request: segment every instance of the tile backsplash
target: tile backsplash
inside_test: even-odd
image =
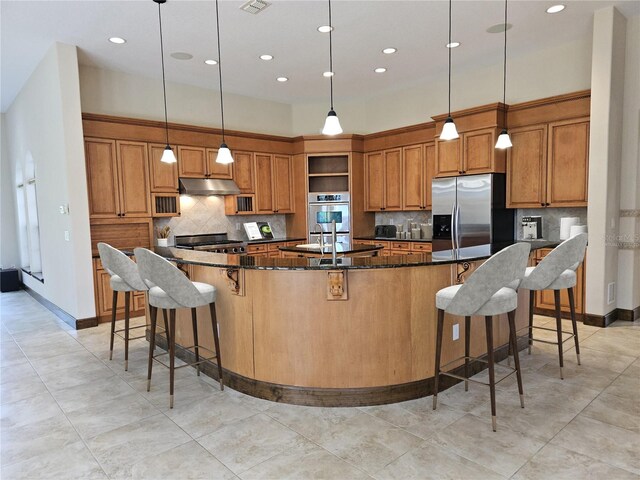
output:
[[[207,233],[228,233],[229,238],[246,241],[247,237],[242,224],[248,222],[261,221],[270,222],[275,238],[286,237],[286,220],[284,215],[254,215],[226,216],[224,209],[224,198],[220,196],[183,196],[180,199],[181,216],[177,217],[154,219],[154,228],[161,228],[168,224],[171,229],[169,244],[174,244],[173,236]],[[240,224],[240,230],[236,229],[236,224]]]
[[[421,223],[427,223],[431,218],[431,211],[418,211],[404,212],[397,211],[393,212],[375,212],[375,225],[396,225],[401,224],[406,225],[408,220],[409,221],[420,224]]]
[[[580,217],[579,225],[587,225],[587,207],[580,207],[578,208],[554,208],[532,209],[518,209],[516,216],[516,233],[517,239],[523,239],[522,216],[542,216],[542,235],[544,240],[556,241],[560,240],[560,221],[562,217]]]

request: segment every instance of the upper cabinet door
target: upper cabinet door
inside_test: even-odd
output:
[[[508,152],[507,161],[507,208],[538,208],[544,206],[546,201],[547,132],[547,125],[537,125],[535,126],[517,128],[510,131],[510,136],[513,146]]]
[[[189,178],[205,178],[207,175],[207,161],[205,148],[182,146],[178,146],[178,154],[179,176]]]
[[[293,192],[292,160],[290,156],[280,155],[273,155],[273,175],[274,185],[273,189],[274,205],[274,213],[294,213]]]
[[[408,147],[404,147],[402,152],[403,160],[403,200],[402,204],[403,210],[421,210],[424,206],[425,191],[424,178],[425,171],[424,166],[423,145],[415,145]]]
[[[254,168],[254,154],[249,152],[241,152],[237,151],[233,153],[234,160],[233,173],[233,178],[242,193],[255,193]]]
[[[589,130],[589,118],[583,118],[570,121],[557,122],[549,124],[549,130],[547,178],[547,200],[548,206],[557,207],[570,207],[587,206],[588,164]]]
[[[385,210],[402,210],[402,185],[403,181],[402,172],[402,151],[399,147],[398,149],[389,150],[385,151],[385,186],[384,190]]]
[[[378,211],[384,209],[384,181],[385,177],[384,158],[383,152],[375,152],[365,155],[365,203],[364,207],[365,211]]]
[[[179,187],[178,182],[178,170],[177,163],[168,164],[161,161],[161,158],[164,152],[165,145],[161,144],[149,144],[150,178],[150,186],[151,192],[169,192],[173,193],[177,192]],[[175,156],[176,152],[175,146],[173,149]]]
[[[208,162],[208,173],[210,178],[229,179],[233,179],[233,163],[229,164],[221,164],[216,162],[217,155],[218,149],[207,148],[206,150]]]
[[[86,171],[87,177],[90,218],[102,218],[117,217],[120,212],[118,178],[116,155],[116,142],[112,140],[85,138],[85,145]]]
[[[424,145],[425,171],[424,179],[425,185],[425,201],[424,205],[425,209],[431,209],[432,205],[432,181],[435,176],[436,152],[435,141]]]
[[[462,170],[464,174],[469,174],[490,173],[495,171],[494,167],[495,143],[495,129],[490,128],[481,130],[473,131],[462,134],[463,142],[463,166]]]
[[[119,178],[121,212],[122,216],[138,217],[147,217],[151,216],[151,202],[149,188],[149,176],[148,167],[147,144],[142,142],[116,141]]]
[[[256,192],[256,213],[261,214],[273,213],[274,209],[273,179],[272,172],[272,155],[256,153],[255,158]]]
[[[462,173],[461,144],[461,139],[459,138],[454,140],[442,141],[438,139],[436,142],[436,167],[435,169],[436,177],[449,176],[455,176]]]

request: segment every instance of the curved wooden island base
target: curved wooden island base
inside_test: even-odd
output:
[[[305,405],[328,406],[357,406],[390,403],[416,398],[432,394],[436,327],[435,292],[454,283],[465,265],[471,271],[484,260],[460,263],[433,263],[428,253],[429,264],[346,269],[267,269],[195,264],[181,265],[193,280],[214,284],[218,290],[216,304],[226,385],[250,395],[274,401]],[[443,364],[464,354],[464,320],[446,315]],[[470,355],[479,356],[486,353],[483,317],[473,317]],[[179,345],[192,345],[190,313],[185,309],[177,314],[176,338]],[[506,315],[493,323],[497,358],[506,357],[508,327]],[[528,323],[528,292],[522,291],[516,321],[519,329]],[[200,339],[211,339],[209,312],[204,308],[198,310]],[[212,363],[204,368],[206,374],[217,378],[216,367]],[[452,340],[453,323],[459,323],[460,339]],[[179,356],[191,356],[192,352],[178,347]],[[390,257],[384,257],[380,262],[389,262]],[[163,338],[158,338],[159,345],[165,343]]]

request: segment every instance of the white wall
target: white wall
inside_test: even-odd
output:
[[[160,80],[86,66],[80,66],[81,103],[83,112],[156,120],[164,120],[162,85]],[[292,128],[291,105],[246,97],[225,92],[224,98],[225,116],[225,127],[231,130],[237,130],[282,135],[290,135]],[[168,118],[170,122],[201,126],[220,127],[220,114],[219,91],[201,88],[188,85],[168,82],[167,87],[167,102]]]
[[[6,135],[8,153],[14,168],[18,162],[24,162],[28,151],[34,158],[36,169],[38,213],[39,218],[43,284],[25,274],[24,283],[41,295],[77,319],[95,317],[86,178],[80,103],[79,80],[76,47],[57,43],[50,48],[6,113]],[[69,205],[71,215],[61,215],[58,210],[59,205]],[[65,241],[65,230],[70,233],[70,241]]]
[[[591,37],[535,52],[526,55],[508,59],[507,103],[517,103],[576,91],[590,88],[591,76]],[[365,134],[431,121],[431,116],[446,113],[447,109],[447,79],[444,75],[442,79],[423,83],[379,96],[346,102],[338,97],[334,103],[345,132]],[[502,63],[497,59],[496,64],[490,67],[473,71],[454,71],[452,78],[452,111],[459,110],[502,100]],[[326,102],[293,105],[293,134],[298,135],[319,133],[328,109]]]
[[[17,232],[16,208],[15,199],[16,190],[15,177],[12,169],[7,147],[5,121],[5,114],[0,114],[0,210],[0,267],[3,268],[19,267],[19,254]]]
[[[619,238],[622,243],[628,245],[618,250],[618,308],[629,310],[640,306],[640,15],[628,19],[626,47],[623,124],[622,133],[622,153],[620,179],[620,203],[621,215],[619,221]]]

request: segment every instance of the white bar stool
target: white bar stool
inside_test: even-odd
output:
[[[153,359],[170,369],[170,408],[173,408],[174,398],[175,343],[175,331],[176,309],[183,308],[190,308],[192,313],[192,321],[194,344],[186,349],[194,349],[196,362],[188,363],[178,368],[196,365],[199,374],[199,364],[216,358],[219,376],[220,390],[224,389],[216,313],[215,307],[216,291],[214,286],[199,282],[191,282],[178,268],[162,257],[144,248],[136,248],[134,252],[137,262],[140,275],[149,286],[148,296],[149,300],[151,323],[147,391],[150,389]],[[157,308],[169,310],[169,366],[163,363],[153,354],[155,343]],[[196,307],[209,305],[210,309],[215,351],[215,353],[198,344],[197,320]],[[200,348],[216,354],[208,358],[200,359]]]
[[[574,291],[577,281],[576,270],[583,261],[587,244],[587,233],[581,233],[564,241],[546,256],[542,260],[536,267],[528,267],[519,288],[530,290],[530,304],[528,334],[530,355],[533,341],[550,344],[557,345],[558,349],[560,372],[560,378],[563,379],[563,346],[564,342],[574,338],[578,365],[580,365],[580,353],[577,326],[575,314]],[[556,328],[534,327],[533,322],[533,311],[535,291],[554,290],[556,321]],[[562,322],[560,308],[560,293],[561,289],[567,289],[568,294],[573,333],[562,330]],[[533,328],[557,332],[557,342],[533,338]],[[563,333],[570,336],[563,341]]]
[[[470,380],[490,387],[492,426],[494,432],[497,427],[495,397],[495,384],[515,372],[516,373],[521,405],[524,409],[524,397],[516,339],[515,318],[515,311],[517,307],[517,292],[508,286],[520,281],[524,275],[530,249],[530,245],[525,243],[517,243],[506,248],[491,257],[473,272],[463,284],[446,287],[436,293],[436,306],[438,311],[435,362],[433,409],[437,409],[437,398],[440,375],[445,375],[465,381],[465,390],[468,390],[469,372],[469,360],[477,360],[488,364],[489,383]],[[464,358],[464,377],[441,370],[440,362],[441,358],[444,317],[445,313],[465,317],[465,355],[447,363],[443,368]],[[496,382],[494,373],[493,316],[507,313],[509,325],[509,341],[514,352],[515,368]],[[485,323],[487,347],[487,361],[470,356],[470,340],[471,318],[475,315],[485,316]]]
[[[137,265],[128,257],[124,253],[105,243],[101,242],[97,244],[101,261],[104,268],[110,276],[110,285],[113,291],[112,310],[110,341],[110,351],[109,360],[113,360],[114,336],[117,335],[124,339],[125,349],[125,371],[128,371],[128,353],[129,341],[146,337],[142,335],[130,338],[130,330],[142,328],[146,328],[146,325],[137,326],[130,329],[130,300],[131,292],[147,291],[148,287],[139,275]],[[124,292],[125,302],[125,325],[123,329],[116,330],[116,316],[118,292]]]

